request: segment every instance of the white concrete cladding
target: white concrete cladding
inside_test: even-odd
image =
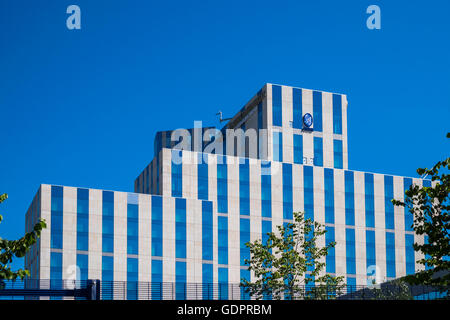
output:
[[[127,281],[127,258],[138,258],[139,272],[139,282],[151,282],[151,266],[152,258],[163,259],[163,282],[175,282],[175,204],[176,198],[153,195],[118,192],[114,191],[114,249],[112,253],[102,252],[102,190],[89,189],[89,246],[87,251],[77,250],[77,188],[63,186],[63,227],[62,231],[63,245],[62,249],[54,249],[51,245],[51,232],[52,228],[51,213],[51,185],[42,184],[40,190],[40,203],[41,213],[40,217],[46,220],[47,228],[43,230],[39,244],[39,271],[41,279],[50,279],[51,253],[62,253],[62,279],[74,280],[76,276],[77,254],[88,255],[88,279],[102,279],[102,257],[111,255],[114,259],[114,281]],[[189,282],[202,283],[202,274],[201,270],[202,262],[202,200],[186,199],[186,258],[181,260],[186,262],[187,268],[187,278]],[[162,198],[163,209],[163,256],[152,257],[151,247],[152,239],[152,213],[151,204],[154,197]],[[127,253],[127,206],[130,202],[130,194],[138,206],[139,250],[137,255]]]
[[[163,196],[120,192],[114,192],[114,252],[105,254],[102,249],[102,190],[89,189],[89,245],[87,251],[80,252],[77,248],[77,188],[63,186],[63,242],[62,249],[52,249],[50,243],[52,226],[51,199],[51,185],[42,185],[40,189],[40,216],[47,221],[48,227],[43,231],[39,246],[39,272],[41,280],[50,278],[51,252],[62,253],[62,278],[73,279],[73,268],[77,263],[77,254],[88,254],[88,277],[92,279],[102,279],[102,257],[113,256],[114,273],[113,280],[127,281],[127,258],[138,258],[138,281],[151,282],[152,261],[162,260],[164,282],[174,282],[176,278],[176,261],[186,262],[186,282],[202,283],[202,269],[205,262],[202,255],[202,235],[204,222],[202,216],[202,201],[191,197],[198,197],[198,153],[183,150],[183,158],[194,163],[182,163],[182,198],[173,197],[169,194]],[[334,228],[336,245],[335,260],[335,274],[356,279],[356,284],[364,286],[367,282],[366,231],[375,231],[376,266],[379,270],[381,279],[386,279],[386,250],[385,175],[373,174],[374,185],[373,198],[375,213],[375,227],[366,227],[365,193],[366,173],[313,166],[314,185],[314,219]],[[242,253],[240,219],[250,219],[250,240],[262,238],[262,221],[272,221],[272,232],[287,219],[283,215],[284,200],[283,195],[283,171],[285,165],[292,166],[292,207],[294,211],[303,211],[305,207],[304,165],[272,162],[270,175],[271,201],[271,216],[262,218],[262,179],[261,160],[249,159],[249,215],[242,214],[240,205],[241,199],[240,163],[238,158],[226,156],[227,174],[227,212],[218,213],[218,194],[217,155],[209,154],[202,159],[207,159],[208,175],[208,202],[212,202],[213,214],[212,231],[213,259],[206,262],[213,265],[213,282],[219,281],[217,272],[219,267],[228,269],[228,283],[239,283],[242,271],[241,258]],[[396,208],[394,212],[395,228],[389,232],[395,232],[395,264],[396,278],[406,274],[405,261],[405,235],[404,210]],[[131,198],[139,206],[139,250],[137,255],[127,254],[127,207]],[[175,256],[176,232],[175,203],[179,199],[186,199],[186,259],[180,259]],[[152,256],[152,201],[155,197],[162,198],[163,211],[162,232],[162,256]],[[228,217],[228,240],[227,244],[228,264],[218,264],[218,216]],[[333,170],[334,223],[325,222],[325,192],[324,188],[325,170]],[[346,172],[353,172],[354,224],[349,225],[346,219]],[[345,232],[349,229],[355,230],[355,274],[348,275],[348,240]],[[393,176],[394,197],[402,199],[404,185],[402,177]],[[162,184],[170,182],[171,166],[166,163],[162,166]],[[167,162],[171,163],[172,149],[162,149],[161,155]],[[421,179],[413,179],[414,184],[422,184]],[[162,185],[167,194],[172,187]],[[416,242],[424,242],[421,238],[416,236]]]
[[[348,169],[347,122],[347,95],[314,90],[271,84],[266,84],[222,129],[242,129],[246,131],[256,130],[257,142],[251,145],[247,142],[244,149],[246,157],[266,159],[270,161],[277,160],[277,156],[274,153],[274,137],[281,132],[281,144],[282,162]],[[164,194],[164,190],[158,189],[156,178],[158,174],[157,169],[166,164],[165,159],[161,159],[159,155],[161,148],[169,148],[166,142],[167,136],[171,131],[162,132],[160,146],[154,160],[135,180],[135,192],[140,192],[156,194]],[[274,124],[274,100],[279,100],[281,117],[280,123]],[[313,115],[313,124],[309,131],[303,126],[302,117],[308,113]],[[297,148],[297,152],[302,149],[301,156],[295,156],[295,150],[294,136],[300,136],[302,145]],[[258,144],[260,154],[256,157],[248,153],[252,146]],[[319,97],[320,112],[315,113],[314,102],[314,95]],[[223,150],[228,156],[236,156],[235,150]],[[260,135],[262,131],[267,131],[267,139],[262,139]],[[274,87],[279,88],[280,94],[274,98]],[[299,98],[293,94],[294,91],[301,94]],[[315,122],[323,124],[319,127],[314,125]],[[315,146],[320,155],[314,154]],[[335,146],[340,147],[341,151],[335,150]],[[335,157],[343,159],[335,162]],[[187,151],[193,150],[191,145]]]
[[[329,167],[331,168],[336,167],[335,162],[334,140],[341,141],[342,145],[342,168],[347,170],[348,166],[347,125],[347,99],[346,95],[300,88],[271,84],[266,84],[266,90],[267,108],[264,110],[267,121],[268,137],[268,160],[278,159],[274,154],[274,132],[282,132],[282,161],[289,163],[300,163],[294,159],[294,135],[301,135],[303,141],[302,145],[303,153],[301,163],[308,165],[317,165],[314,161],[314,138],[322,138],[322,147],[316,150],[322,149],[322,154],[323,160],[319,162],[319,166]],[[281,87],[281,123],[277,123],[273,120],[274,107],[274,87]],[[310,130],[304,130],[302,122],[302,117],[308,113],[313,115],[313,124]],[[321,119],[314,119],[315,115],[313,97],[314,92],[321,97],[321,111],[316,114]],[[299,112],[294,112],[294,104],[293,91],[301,92],[301,101],[296,103]],[[314,128],[314,121],[321,122],[323,126]],[[333,108],[334,101],[339,102],[339,107]],[[339,117],[334,113],[338,111],[341,113]],[[341,129],[334,129],[336,125]]]
[[[386,280],[386,235],[384,175],[380,174],[374,174],[374,189],[375,223],[374,227],[366,227],[365,184],[365,172],[344,170],[333,168],[334,188],[334,224],[327,223],[326,225],[334,227],[336,246],[336,274],[348,277],[347,261],[348,257],[347,246],[346,229],[353,229],[355,234],[354,244],[356,273],[349,276],[355,278],[358,285],[363,285],[367,284],[366,230],[375,231],[376,256],[376,264],[379,269],[381,278]],[[261,218],[261,173],[261,163],[265,160],[247,159],[249,163],[249,190],[251,241],[262,236],[262,220],[272,220],[272,231],[276,231],[276,226],[287,220],[283,218],[283,163],[277,162],[271,162],[271,204],[272,216],[268,218]],[[229,282],[239,282],[241,269],[240,262],[240,238],[239,219],[243,217],[240,211],[240,160],[235,157],[225,156],[227,165],[228,210],[226,214],[228,218],[228,252],[229,258],[228,273]],[[182,197],[189,198],[197,196],[198,180],[197,170],[198,162],[198,154],[190,151],[183,151],[182,156],[188,163],[183,163],[182,176]],[[405,242],[404,209],[395,207],[395,240],[395,260],[396,278],[405,275]],[[325,223],[324,167],[313,166],[314,184],[314,217],[317,222]],[[290,164],[292,168],[292,207],[294,211],[304,211],[304,165],[296,164]],[[214,223],[217,219],[217,155],[209,154],[205,158],[208,162],[209,200],[214,203]],[[346,221],[346,191],[345,172],[353,172],[354,223],[349,226]],[[394,176],[394,196],[402,200],[403,186],[403,177]],[[168,161],[172,155],[172,149],[162,149],[162,157]],[[167,177],[171,175],[163,170],[170,170],[170,166],[163,166],[162,176]],[[217,233],[215,229],[214,238],[214,247],[217,243]],[[415,179],[413,183],[419,183],[421,179]],[[163,184],[171,180],[165,178]],[[171,189],[163,186],[163,190]],[[164,195],[170,197],[170,193]]]
[[[84,249],[77,248],[81,232],[78,228],[80,218],[78,188],[42,184],[27,213],[26,231],[39,216],[48,222],[36,249],[27,255],[25,263],[41,279],[51,279],[52,269],[59,269],[61,279],[79,278],[78,266],[84,270],[84,277],[102,280],[105,274],[114,281],[126,281],[130,278],[143,283],[155,281],[174,283],[181,277],[188,283],[217,282],[236,284],[247,274],[243,259],[248,253],[244,242],[262,238],[263,230],[276,232],[278,226],[291,219],[292,212],[311,210],[315,220],[326,224],[336,243],[333,274],[346,277],[349,284],[366,285],[368,280],[368,268],[375,265],[378,279],[384,280],[405,275],[408,269],[406,256],[411,257],[411,247],[406,247],[405,237],[414,236],[415,242],[423,243],[423,238],[406,229],[404,208],[390,207],[390,198],[403,199],[405,181],[403,177],[348,170],[347,123],[347,100],[346,95],[268,84],[230,121],[229,128],[262,128],[268,130],[268,154],[265,160],[169,149],[161,146],[154,158],[135,181],[135,193],[87,189],[88,208],[83,214],[88,215],[88,242]],[[282,161],[274,161],[273,136],[280,132]],[[303,128],[302,117],[307,113],[312,114],[317,126],[311,131]],[[336,146],[342,149],[342,163],[336,167]],[[137,241],[129,235],[130,229],[137,219]],[[61,232],[60,244],[53,246],[52,232]],[[54,188],[58,189],[59,202],[53,208],[52,193]],[[137,276],[128,268],[130,261],[137,262]],[[185,253],[180,253],[177,245],[180,241],[185,243]],[[239,292],[228,292],[228,298],[240,298]],[[411,179],[414,184],[422,185],[422,179]],[[112,240],[104,236],[105,230],[109,230]],[[115,292],[115,297],[123,297],[125,292]],[[415,252],[415,262],[423,256]],[[183,162],[173,161],[180,154]],[[300,149],[293,140],[301,141]],[[85,259],[82,267],[78,257]],[[105,201],[109,202],[110,208],[105,208]],[[395,247],[389,246],[394,239]],[[130,219],[129,211],[134,214]]]

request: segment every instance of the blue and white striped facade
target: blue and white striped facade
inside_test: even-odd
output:
[[[238,157],[235,150],[211,153],[201,152],[194,148],[187,150],[174,149],[165,131],[155,142],[155,158],[136,179],[134,193],[45,185],[41,186],[26,216],[26,230],[30,229],[37,218],[44,218],[49,226],[43,232],[36,248],[27,255],[25,265],[32,271],[32,278],[52,279],[91,279],[138,282],[205,283],[234,284],[252,276],[243,262],[250,255],[244,243],[265,237],[266,232],[276,231],[276,226],[291,221],[293,212],[302,211],[310,218],[325,224],[328,232],[322,242],[336,241],[336,247],[326,258],[326,273],[345,276],[348,285],[366,285],[376,271],[380,281],[396,278],[421,270],[415,262],[422,257],[413,250],[412,243],[424,241],[411,230],[412,218],[408,212],[390,202],[392,198],[401,199],[410,184],[430,184],[428,180],[348,170],[347,119],[347,100],[345,95],[267,84],[221,130],[242,128],[267,129],[267,137],[258,141],[258,157],[248,157],[248,148]],[[314,118],[313,130],[304,130],[301,118],[309,112]],[[240,293],[223,292],[224,298],[239,299]]]

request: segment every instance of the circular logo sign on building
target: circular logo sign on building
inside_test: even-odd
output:
[[[305,115],[304,113],[303,119],[303,123],[305,127],[310,128],[312,126],[313,122],[313,118],[311,114],[310,113],[306,113]]]

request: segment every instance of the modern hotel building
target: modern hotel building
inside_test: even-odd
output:
[[[391,199],[403,199],[404,191],[412,184],[432,184],[429,180],[349,170],[348,164],[347,121],[347,95],[270,84],[266,84],[221,130],[198,126],[181,132],[190,134],[181,139],[180,130],[157,132],[154,159],[135,180],[133,193],[41,184],[26,216],[26,232],[30,230],[39,218],[46,219],[47,226],[38,242],[26,256],[25,264],[34,279],[92,279],[149,283],[202,283],[235,284],[252,277],[243,261],[251,256],[245,243],[258,239],[265,239],[268,232],[276,231],[276,226],[292,221],[293,212],[304,211],[306,217],[325,224],[327,232],[322,244],[335,240],[336,246],[326,258],[326,273],[344,276],[349,285],[365,285],[375,276],[382,282],[419,271],[421,267],[414,262],[422,257],[413,248],[413,243],[425,241],[412,232],[412,215],[404,208],[392,206]],[[242,129],[250,143],[243,144],[232,134]],[[242,295],[223,291],[222,298],[239,299]],[[189,143],[180,151],[181,140]]]

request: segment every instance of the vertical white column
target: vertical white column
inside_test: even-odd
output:
[[[324,167],[319,167],[313,166],[314,192],[314,221],[318,222],[325,225],[325,207],[324,184]],[[317,243],[318,247],[325,247],[326,243],[325,240],[325,236],[318,238]],[[325,275],[326,271],[324,267],[320,275]],[[325,263],[325,257],[322,257],[319,261]]]
[[[127,263],[127,193],[123,192],[115,192],[114,201],[114,281],[126,281]]]
[[[46,220],[47,228],[43,229],[41,233],[40,243],[39,262],[39,275],[41,279],[50,279],[50,262],[51,240],[51,186],[46,184],[41,184],[41,219]]]
[[[332,101],[333,97],[332,93],[323,92],[322,97],[322,102],[323,107],[322,111],[323,119],[323,166],[332,168],[334,165],[333,142],[333,112],[332,114],[333,106]]]
[[[213,211],[217,213],[217,155],[215,154],[205,154],[203,155],[207,157],[208,165],[208,199],[212,201],[213,201]]]
[[[227,157],[228,179],[228,213],[229,227],[228,232],[229,248],[229,283],[240,283],[240,222],[239,199],[239,164],[237,158],[233,157]]]
[[[304,187],[303,183],[304,179],[303,174],[303,166],[298,164],[293,164],[292,166],[293,184],[293,211],[296,212],[304,212]]]
[[[366,248],[365,220],[365,187],[364,172],[360,172],[354,171],[354,182],[355,180],[354,188],[355,210],[355,243],[356,263],[356,267],[357,285],[367,285]]]
[[[189,151],[183,151],[183,159],[182,172],[183,180],[182,178],[183,197],[197,199],[198,193],[198,181],[197,177],[198,173],[198,154],[200,153]]]
[[[378,174],[374,174],[374,197],[375,219],[375,236],[376,258],[376,264],[380,272],[380,276],[383,283],[386,278],[386,240],[385,217],[384,188],[384,175]]]
[[[251,232],[250,237],[250,241],[254,241],[257,239],[261,239],[262,228],[261,215],[261,172],[260,161],[253,159],[249,159],[250,191],[250,226]]]
[[[194,201],[190,199],[187,199],[186,204],[186,279],[187,283],[196,283],[195,270],[197,261],[195,256],[196,240],[199,241],[195,237],[197,232],[195,223],[197,218],[198,214],[195,207]],[[187,297],[188,300],[191,297]]]
[[[62,268],[62,278],[76,280],[76,234],[77,220],[76,216],[77,208],[77,189],[72,187],[63,187],[63,227]]]
[[[90,189],[89,192],[89,242],[88,271],[88,275],[89,279],[102,279],[102,190]]]
[[[313,164],[312,160],[314,156],[313,132],[304,131],[302,135],[303,135],[303,150],[304,164],[312,165]],[[302,109],[303,115],[307,113],[313,115],[313,97],[312,90],[302,89]],[[306,157],[306,162],[304,161]]]
[[[203,160],[208,164],[208,200],[212,202],[213,218],[213,274],[213,282],[216,283],[218,282],[218,272],[215,271],[218,270],[218,226],[217,203],[217,158],[216,154],[206,154],[206,152],[203,156]]]
[[[113,260],[114,266],[114,281],[127,281],[127,193],[123,192],[114,192],[114,256]],[[124,299],[126,296],[125,286],[117,286],[114,290],[114,299]]]
[[[271,178],[272,202],[272,231],[278,234],[277,226],[283,225],[283,196],[282,192],[283,188],[282,179],[282,163],[273,161],[271,168],[271,174],[272,174]]]
[[[161,194],[164,196],[171,196],[172,194],[172,174],[171,176],[172,170],[172,150],[163,148],[160,154],[162,158],[161,166],[160,185],[162,192]]]
[[[404,207],[394,206],[394,215],[395,237],[395,253],[396,273],[396,277],[401,277],[406,275],[406,263],[405,240],[405,222]],[[393,178],[393,183],[394,199],[401,200],[403,201],[404,197],[403,177],[395,176]]]
[[[283,134],[282,139],[283,147],[282,145],[283,158],[283,162],[293,163],[293,130],[292,126],[293,116],[293,104],[292,87],[282,86],[282,122],[283,126],[282,133]]]
[[[138,228],[139,236],[138,242],[139,252],[138,262],[139,278],[138,280],[141,282],[151,282],[151,196],[144,194],[138,194],[139,200],[139,224]]]
[[[269,133],[267,132],[268,126],[270,122],[271,124],[272,122],[271,118],[269,123],[269,119],[269,114],[268,110],[269,110],[268,106],[267,95],[266,98],[263,100],[262,105],[263,121],[262,128],[266,130],[266,135]],[[260,147],[261,147],[263,151],[259,151],[261,152],[261,159],[263,159],[268,160],[269,140],[267,135],[264,139],[264,137],[259,135],[260,134],[258,131],[259,139],[262,139],[260,143]],[[267,88],[265,92],[268,92]],[[273,117],[272,116],[270,113],[270,117]]]
[[[348,168],[348,150],[347,121],[347,112],[348,106],[347,97],[346,95],[342,95],[342,125],[343,145],[343,168],[346,169]]]
[[[164,197],[163,199],[163,282],[175,282],[175,198],[168,197]]]
[[[272,84],[267,84],[266,106],[267,124],[266,122],[267,128],[267,160],[272,160],[273,158],[273,134],[272,132],[273,114]]]
[[[346,276],[346,252],[345,221],[345,187],[344,170],[340,170],[336,169],[334,172],[334,193],[335,215],[335,240],[336,244],[335,248],[336,260],[336,276]]]

